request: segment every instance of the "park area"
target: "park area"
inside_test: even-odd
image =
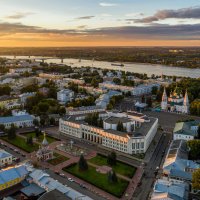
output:
[[[116,160],[116,153],[112,153],[108,155],[108,157],[98,154],[94,157],[86,161],[87,160],[83,161],[88,164],[85,170],[81,170],[80,165],[81,158],[79,162],[70,166],[63,168],[63,170],[93,185],[115,196],[120,198],[124,193],[129,183],[129,182],[134,175],[136,171],[136,168],[127,164],[121,162]],[[110,181],[110,172],[111,174],[116,173],[117,179],[117,181]],[[112,160],[114,162],[109,162]]]
[[[28,137],[32,137],[34,141],[40,142],[41,144],[42,140],[43,142],[44,136],[41,132],[38,137],[36,137],[36,133],[35,132],[31,132],[29,133],[24,133],[20,135],[22,135],[28,138]],[[46,135],[46,138],[49,144],[54,142],[58,140],[50,136]]]
[[[25,138],[18,136],[16,136],[16,137],[12,139],[8,139],[8,137],[6,136],[0,138],[11,144],[29,153],[30,153],[34,151],[38,150],[39,146],[38,144],[34,143],[32,145],[27,143]]]
[[[114,171],[118,174],[131,178],[132,178],[136,171],[136,168],[127,164],[123,163],[119,161],[118,162],[117,160],[116,165],[111,166]],[[90,163],[100,166],[106,165],[110,166],[107,163],[107,157],[99,154],[97,156],[87,161]]]
[[[69,158],[66,157],[60,154],[54,152],[53,157],[54,155],[54,158],[50,160],[46,161],[49,163],[53,165],[57,165],[64,162],[68,160]]]
[[[108,180],[108,175],[106,174],[102,174],[98,172],[97,172],[95,167],[89,165],[88,170],[86,171],[80,171],[78,165],[79,164],[74,164],[68,167],[64,168],[63,169],[63,170],[87,182],[92,184],[101,189],[117,197],[121,197],[126,189],[129,183],[129,182],[120,178],[117,179],[119,180],[115,183],[110,183]]]

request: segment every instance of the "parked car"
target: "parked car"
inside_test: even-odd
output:
[[[60,177],[65,177],[65,174],[62,173],[58,175],[62,176]]]
[[[68,181],[73,182],[75,181],[71,178],[68,178]]]

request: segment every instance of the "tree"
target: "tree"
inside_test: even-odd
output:
[[[190,159],[191,159],[195,160],[200,159],[200,140],[194,139],[196,140],[191,140],[187,142],[187,144],[190,150],[189,155]]]
[[[38,138],[39,138],[39,137],[41,133],[40,129],[38,128],[36,128],[35,131],[35,137]]]
[[[121,80],[118,78],[113,78],[113,82],[118,85],[122,84],[121,83]]]
[[[143,94],[141,101],[143,103],[145,103],[145,96]]]
[[[158,89],[158,87],[154,86],[153,88],[152,86],[152,92],[151,90],[152,95],[157,95]]]
[[[124,129],[123,124],[120,120],[117,125],[117,131],[122,131],[123,133]]]
[[[35,120],[34,118],[33,123],[35,126],[39,126],[39,122],[36,118]]]
[[[62,116],[66,114],[66,110],[65,107],[60,107],[59,110],[59,114]]]
[[[47,112],[49,108],[49,104],[46,102],[40,102],[38,105],[39,110],[43,113],[46,113]]]
[[[197,135],[198,133],[197,138],[200,139],[200,123],[198,126]]]
[[[16,138],[16,129],[14,125],[15,124],[11,124],[11,126],[8,130],[8,139],[11,140]]]
[[[55,120],[52,116],[49,121],[50,123],[50,125],[55,125]]]
[[[45,124],[45,119],[43,118],[40,119],[40,123],[43,127]]]
[[[146,102],[148,106],[148,107],[152,107],[152,100],[150,96],[148,99],[147,97],[147,102]]]
[[[107,160],[107,164],[111,166],[116,165],[116,154],[113,150],[109,155],[108,153]]]
[[[113,170],[109,172],[108,173],[108,181],[112,183],[117,183],[118,181],[118,179],[114,170]]]
[[[194,173],[193,171],[192,178],[192,188],[195,190],[200,190],[200,169],[197,169]]]
[[[88,166],[87,162],[84,157],[82,153],[81,155],[78,163],[79,169],[80,171],[84,171],[88,170]]]
[[[33,139],[31,135],[30,137],[28,137],[26,142],[28,143],[26,144],[33,145]]]
[[[4,131],[5,129],[5,125],[4,124],[0,124],[0,131]]]

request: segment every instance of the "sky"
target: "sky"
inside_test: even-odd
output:
[[[44,47],[81,46],[200,46],[200,0],[108,0],[0,0],[0,47]]]

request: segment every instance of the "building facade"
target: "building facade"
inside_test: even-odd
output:
[[[74,96],[74,92],[68,89],[64,89],[58,92],[57,93],[57,99],[59,102],[63,102],[64,103],[72,101]]]
[[[174,91],[170,93],[170,97],[168,97],[165,88],[164,90],[162,98],[161,107],[162,110],[165,111],[173,112],[182,113],[188,114],[189,112],[189,107],[190,107],[188,95],[186,90],[186,92],[184,97],[180,90],[176,87]]]
[[[101,145],[108,148],[123,152],[128,154],[132,154],[145,153],[154,137],[157,131],[158,123],[158,118],[149,118],[143,114],[135,113],[116,113],[108,112],[101,117],[103,120],[103,128],[96,127],[89,125],[82,120],[84,119],[78,120],[78,116],[68,116],[64,119],[60,119],[59,124],[59,130],[62,134],[90,141]],[[116,130],[116,126],[119,121],[123,123],[124,131],[120,131]]]
[[[13,156],[9,153],[2,149],[0,149],[0,167],[4,167],[8,165],[12,164],[12,160]]]

